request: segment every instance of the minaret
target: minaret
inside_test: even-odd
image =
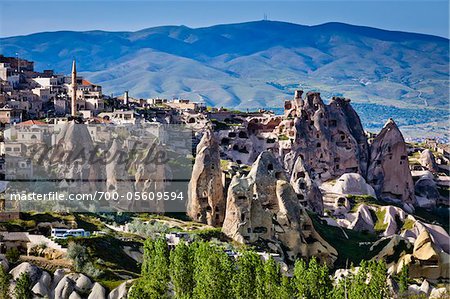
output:
[[[74,58],[72,68],[71,87],[71,115],[76,117],[77,113],[76,109],[77,91],[76,70],[76,62]]]

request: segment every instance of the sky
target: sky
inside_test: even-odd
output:
[[[7,0],[0,0],[0,37],[22,35],[45,31],[74,30],[78,31],[93,30],[122,31],[135,31],[150,27],[166,25],[185,25],[191,27],[205,27],[211,25],[261,20],[266,13],[268,20],[283,21],[306,25],[314,25],[329,22],[340,22],[386,29],[431,34],[449,38],[449,0],[438,1],[410,0],[391,1],[385,0],[372,1],[366,0],[340,1],[336,0],[320,1],[256,1],[218,1],[214,0],[192,1],[156,1],[104,0],[94,1],[80,0],[76,1],[62,0],[41,1]]]

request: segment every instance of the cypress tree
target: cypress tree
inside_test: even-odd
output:
[[[192,298],[192,292],[195,286],[193,274],[193,255],[189,247],[185,243],[181,243],[175,247],[175,248],[170,254],[170,275],[172,283],[174,287],[175,294],[175,298]]]
[[[8,272],[7,273],[1,264],[0,265],[0,299],[8,299],[10,298],[9,289],[10,281],[9,283],[10,277],[10,276]]]
[[[261,267],[262,263],[261,259],[255,252],[249,251],[244,251],[241,256],[237,259],[236,264],[236,272],[233,277],[232,286],[233,290],[234,298],[241,299],[257,299],[257,292],[254,291],[257,289],[257,269]]]

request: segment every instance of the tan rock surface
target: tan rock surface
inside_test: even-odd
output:
[[[370,148],[371,155],[370,164],[368,171],[368,181],[374,188],[378,196],[383,199],[411,203],[415,203],[414,189],[414,185],[409,167],[406,144],[400,131],[394,121],[391,118],[385,125],[381,131],[374,140]]]
[[[302,158],[299,156],[296,161],[292,170],[292,173],[290,181],[299,200],[302,205],[307,208],[319,214],[323,214],[323,201],[321,192],[319,188],[315,182],[311,179],[310,175],[303,162]]]
[[[359,117],[350,105],[350,100],[338,97],[333,97],[329,105],[325,105],[322,100],[319,93],[312,92],[308,92],[304,99],[297,92],[297,97],[289,103],[291,109],[286,112],[288,117],[295,117],[294,140],[291,150],[302,157],[304,163],[310,167],[312,178],[323,182],[330,179],[338,177],[347,172],[354,172],[366,175],[368,159],[368,147],[367,142]]]
[[[435,158],[435,157],[431,150],[427,149],[426,149],[421,152],[419,159],[420,164],[426,168],[430,171],[434,173],[439,171]]]
[[[242,177],[234,177],[228,190],[227,211],[222,229],[224,233],[236,241],[243,243],[253,243],[260,239],[281,243],[288,248],[287,252],[288,258],[292,260],[299,256],[309,257],[314,255],[331,264],[335,260],[337,253],[328,243],[323,240],[315,230],[308,215],[298,201],[293,187],[289,184],[286,174],[278,161],[272,153],[266,151],[261,153],[253,165],[248,176]]]
[[[212,131],[208,130],[205,133],[197,147],[197,152],[191,178],[189,185],[189,197],[187,209],[188,214],[193,220],[215,226],[220,226],[224,220],[226,203],[224,197],[224,193],[222,179],[222,173],[220,165],[219,147],[216,139]]]

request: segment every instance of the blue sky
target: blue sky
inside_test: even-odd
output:
[[[391,30],[395,30],[424,33],[449,37],[449,1],[428,1],[412,0],[390,1],[386,0],[372,1],[364,0],[340,1],[336,0],[326,1],[217,1],[213,0],[195,1],[145,1],[111,0],[90,1],[84,0],[73,1],[63,0],[44,1],[0,0],[0,37],[27,34],[44,31],[73,30],[91,30],[134,31],[149,27],[165,25],[185,25],[191,27],[203,27],[216,24],[231,23],[259,20],[266,14],[270,20],[284,21],[307,25],[312,25],[335,21],[368,26]]]

